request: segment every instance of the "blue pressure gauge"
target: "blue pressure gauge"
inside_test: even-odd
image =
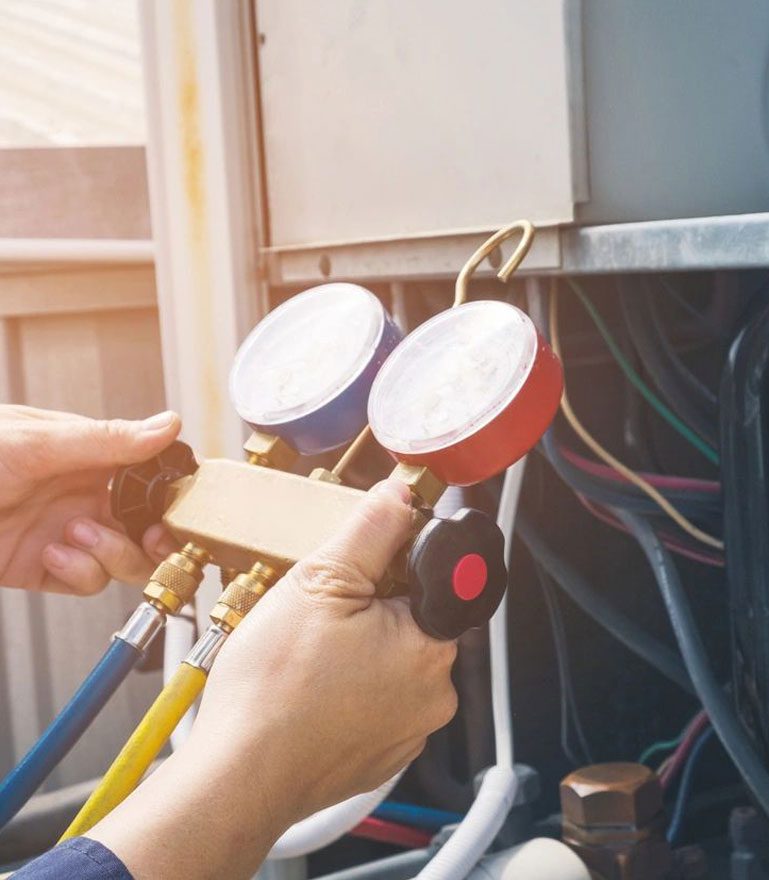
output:
[[[311,455],[341,446],[353,439],[366,423],[369,391],[380,366],[402,338],[400,332],[375,295],[360,286],[347,283],[331,283],[310,289],[293,297],[268,314],[245,339],[236,356],[230,376],[230,396],[239,415],[254,429],[277,435],[302,454]]]

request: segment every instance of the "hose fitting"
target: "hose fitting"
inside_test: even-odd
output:
[[[119,639],[129,644],[138,650],[143,651],[148,647],[165,623],[165,613],[157,607],[147,602],[142,602],[132,614],[121,630],[116,633],[114,638]]]
[[[226,587],[210,614],[211,620],[228,632],[233,631],[257,602],[277,580],[277,574],[272,568],[258,561],[249,571],[238,574]]]
[[[189,542],[178,552],[172,553],[156,568],[144,590],[145,599],[155,607],[164,612],[172,615],[178,613],[193,597],[203,578],[203,568],[209,560],[208,552]]]
[[[193,647],[183,662],[188,665],[199,669],[208,674],[219,651],[229,635],[228,631],[215,624],[211,624]]]

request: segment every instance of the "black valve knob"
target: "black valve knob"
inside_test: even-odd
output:
[[[166,491],[169,484],[196,471],[198,465],[191,448],[181,441],[175,441],[162,452],[147,461],[118,469],[112,479],[110,493],[111,513],[123,526],[131,539],[140,544],[144,533],[150,526],[161,521],[165,506]]]
[[[492,518],[479,510],[463,508],[447,519],[432,519],[416,538],[409,555],[409,576],[411,612],[418,625],[428,634],[438,639],[454,639],[468,629],[480,626],[489,620],[499,605],[507,585],[503,534]]]

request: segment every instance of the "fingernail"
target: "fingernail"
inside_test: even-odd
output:
[[[166,537],[157,542],[154,546],[153,551],[160,557],[165,557],[177,551],[179,548],[178,544],[168,537]]]
[[[98,543],[99,535],[96,529],[88,523],[82,522],[78,522],[71,528],[71,536],[74,542],[85,548],[92,548]]]
[[[70,563],[71,559],[71,555],[69,551],[65,546],[58,544],[51,544],[46,547],[45,552],[45,560],[50,565],[61,568],[67,567]]]
[[[141,424],[141,430],[150,432],[162,430],[168,428],[176,418],[176,414],[172,411],[164,411],[143,420]]]
[[[379,495],[383,495],[396,498],[403,503],[409,504],[411,500],[411,493],[408,487],[402,482],[398,480],[390,478],[379,483],[373,487],[372,492]]]

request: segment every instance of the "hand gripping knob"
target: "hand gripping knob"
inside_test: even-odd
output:
[[[499,605],[507,584],[503,534],[492,519],[480,510],[463,508],[447,519],[433,519],[424,527],[415,540],[409,555],[410,604],[413,617],[426,633],[438,639],[454,639],[468,629],[480,626],[489,620]]]
[[[176,441],[163,451],[147,461],[118,469],[112,479],[110,493],[111,513],[124,527],[129,537],[137,543],[141,543],[144,532],[152,525],[161,521],[165,506],[166,490],[169,484],[196,471],[198,466],[191,448],[183,442]]]

